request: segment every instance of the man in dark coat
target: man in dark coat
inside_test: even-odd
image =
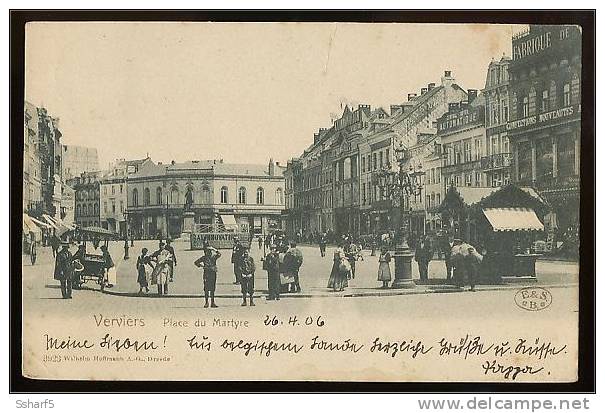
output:
[[[428,282],[428,269],[429,263],[432,258],[433,253],[429,244],[424,236],[421,236],[416,246],[415,253],[415,260],[417,261],[420,275],[420,280],[424,282]]]
[[[217,261],[221,256],[220,252],[216,249],[208,245],[204,249],[205,254],[194,262],[197,268],[202,267],[203,269],[204,292],[205,300],[204,308],[208,308],[209,304],[208,301],[209,295],[211,303],[210,307],[215,308],[219,307],[215,303],[215,294],[217,274]]]
[[[174,249],[171,244],[171,240],[169,237],[166,241],[165,249],[172,255],[172,260],[168,263],[170,270],[170,282],[174,281],[173,280],[174,274],[174,269],[177,265],[177,257],[176,257]]]
[[[72,299],[72,255],[69,250],[69,243],[62,243],[62,249],[57,253],[54,272],[54,279],[60,281],[62,298],[65,299]]]
[[[301,289],[299,279],[299,272],[303,262],[303,255],[301,251],[297,248],[296,242],[292,241],[290,243],[290,247],[287,251],[284,260],[284,265],[293,273],[294,277],[294,281],[291,286],[291,292],[301,292]],[[286,259],[289,262],[286,265]]]
[[[326,253],[327,238],[325,233],[320,234],[319,245],[321,257],[325,257]]]
[[[273,244],[270,247],[270,251],[264,259],[263,262],[263,269],[267,271],[268,279],[268,300],[280,300],[280,291],[281,287],[279,263],[279,255],[277,251],[277,246]]]
[[[241,284],[241,279],[240,262],[242,258],[243,254],[244,247],[243,246],[237,237],[234,237],[234,244],[232,249],[231,262],[233,264],[235,279],[234,284]]]
[[[242,306],[247,306],[246,297],[248,294],[249,298],[250,306],[255,306],[253,301],[254,287],[254,276],[256,267],[255,266],[254,260],[249,254],[248,249],[242,247],[242,255],[238,262],[239,271],[240,275],[241,290],[243,298]]]

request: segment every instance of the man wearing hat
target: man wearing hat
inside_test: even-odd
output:
[[[234,244],[232,249],[231,262],[233,264],[235,279],[234,284],[241,284],[241,279],[240,262],[242,258],[244,248],[240,241],[238,237],[234,237]]]
[[[208,245],[206,240],[204,250],[204,255],[196,260],[194,264],[197,268],[203,267],[203,284],[205,301],[204,308],[208,308],[209,306],[208,299],[210,295],[210,307],[215,308],[219,307],[215,303],[215,294],[217,274],[217,261],[221,256],[220,252],[216,249]]]
[[[254,259],[250,256],[247,248],[242,247],[242,255],[239,261],[239,269],[241,280],[241,290],[243,298],[242,306],[247,306],[246,297],[248,294],[250,306],[254,306],[253,298],[254,290],[254,284],[255,266]]]
[[[279,270],[279,256],[276,244],[270,244],[270,251],[264,259],[263,262],[263,269],[267,271],[268,279],[268,300],[280,300],[280,294],[281,284]]]
[[[54,279],[60,281],[62,298],[65,299],[72,299],[72,255],[69,250],[69,243],[65,242],[61,242],[61,250],[57,253],[54,272]]]

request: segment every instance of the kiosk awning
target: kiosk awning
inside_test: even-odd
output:
[[[540,231],[544,230],[544,225],[537,217],[533,209],[525,208],[486,208],[482,211],[491,225],[494,231]]]
[[[233,215],[220,215],[221,219],[224,225],[235,226],[237,225],[235,218]]]

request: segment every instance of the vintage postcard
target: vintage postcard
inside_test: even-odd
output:
[[[22,321],[22,374],[30,379],[169,381],[264,381],[569,383],[578,380],[580,181],[582,70],[582,27],[569,25],[352,23],[87,22],[29,22],[25,30],[25,86],[23,142]]]

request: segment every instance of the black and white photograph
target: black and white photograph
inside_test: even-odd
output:
[[[448,382],[561,384],[578,382],[581,324],[581,288],[593,288],[594,273],[580,270],[581,246],[583,145],[594,137],[583,121],[583,29],[579,24],[461,23],[146,21],[32,21],[25,24],[23,124],[22,143],[22,211],[13,211],[12,220],[21,215],[21,375],[30,380],[123,381],[235,381],[415,383]]]

